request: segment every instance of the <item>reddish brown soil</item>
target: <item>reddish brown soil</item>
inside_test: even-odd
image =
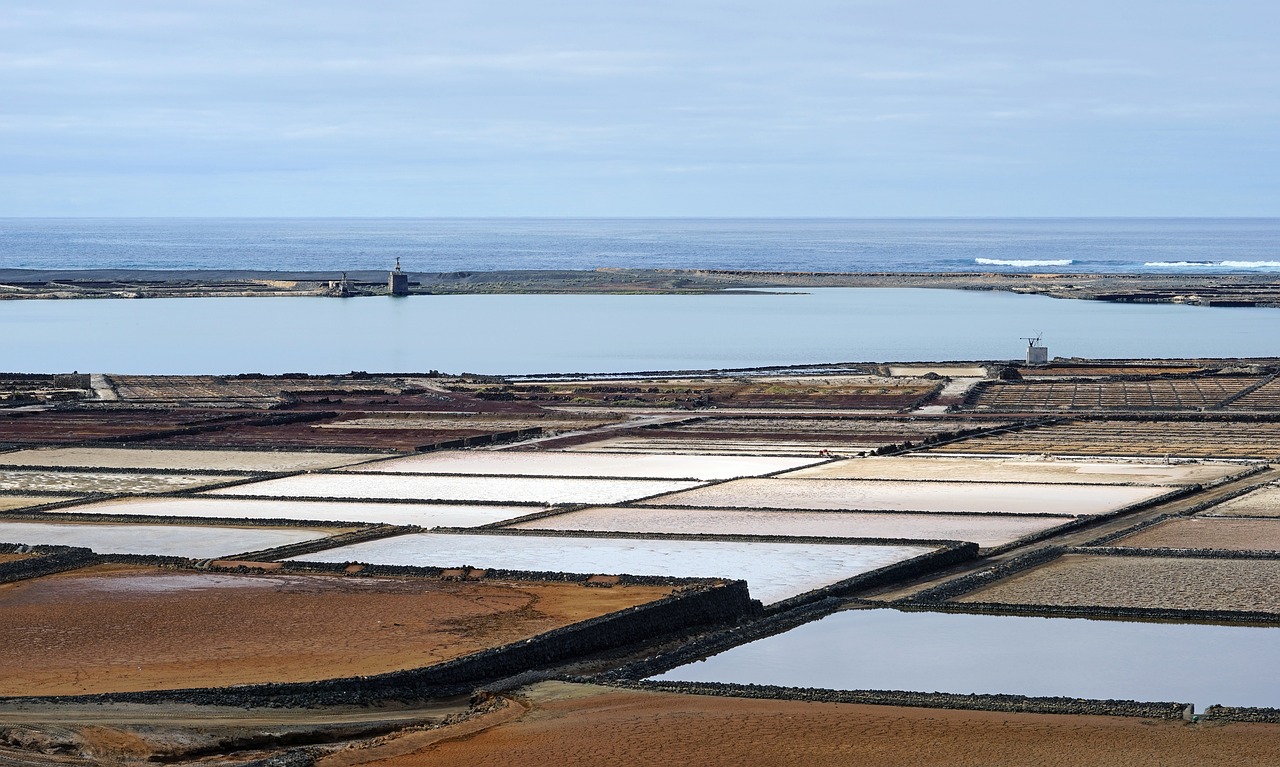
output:
[[[149,437],[212,424],[230,418],[234,420],[243,416],[232,416],[214,411],[189,411],[131,410],[114,410],[23,412],[0,413],[0,443],[27,444],[61,444],[92,440],[113,440]]]
[[[311,680],[362,675],[426,666],[667,596],[669,587],[587,588],[577,584],[542,582],[463,582],[410,578],[355,578],[289,574],[246,575],[104,566],[0,586],[0,695],[59,695]]]
[[[476,429],[430,430],[405,429],[322,428],[327,421],[304,423],[269,425],[244,424],[232,426],[220,431],[176,436],[152,442],[148,446],[184,448],[259,448],[300,450],[322,448],[353,448],[410,451],[464,438],[489,437],[494,432]]]
[[[35,555],[29,554],[5,553],[0,553],[0,564],[24,560],[30,558]]]
[[[1241,724],[1205,725],[1117,717],[996,713],[842,704],[724,698],[615,690],[548,682],[532,689],[522,717],[500,712],[452,727],[418,735],[404,745],[415,750],[393,756],[391,743],[364,753],[347,751],[321,761],[319,767],[432,767],[452,765],[480,766],[563,767],[587,765],[830,765],[869,767],[1030,767],[1036,765],[1070,767],[1161,767],[1172,764],[1254,766],[1280,764],[1280,725]]]
[[[699,379],[694,380],[644,381],[595,381],[522,384],[501,383],[458,385],[455,391],[470,394],[482,400],[531,403],[618,406],[691,407],[721,406],[742,407],[881,408],[894,410],[912,406],[940,387],[931,383],[785,381],[775,380],[749,382]]]

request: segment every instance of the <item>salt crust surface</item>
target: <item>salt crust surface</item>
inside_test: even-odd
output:
[[[789,478],[844,478],[912,480],[958,480],[1002,482],[1071,483],[1134,483],[1158,485],[1178,485],[1208,482],[1242,471],[1245,467],[1239,464],[1190,463],[1174,464],[1056,460],[1052,461],[931,457],[894,457],[852,459],[794,471],[782,476]]]
[[[1280,561],[1269,560],[1136,557],[1070,554],[957,598],[956,602],[984,602],[1031,604],[1280,612],[1280,596],[1273,585],[1280,579]]]
[[[1212,507],[1204,512],[1204,516],[1280,517],[1280,486],[1274,485],[1269,485]]]
[[[752,596],[766,603],[775,602],[931,551],[929,546],[877,546],[592,538],[447,534],[420,533],[365,542],[295,558],[323,562],[357,562],[396,565],[491,568],[563,572],[742,579],[748,582]]]
[[[521,475],[698,479],[711,480],[760,475],[794,468],[812,463],[812,459],[779,457],[640,454],[618,455],[571,452],[464,451],[440,451],[362,465],[349,470],[365,472],[396,472]]]
[[[983,547],[998,546],[1030,534],[1069,522],[1074,517],[1018,517],[987,515],[890,514],[799,511],[780,512],[721,509],[672,509],[592,508],[516,524],[511,527],[526,529],[742,535],[762,535],[971,541]]]
[[[36,545],[63,545],[89,548],[100,554],[144,554],[187,557],[197,559],[216,558],[244,552],[264,549],[326,537],[325,531],[301,528],[286,529],[150,525],[132,524],[84,524],[0,521],[0,541]]]
[[[0,468],[0,490],[60,492],[75,495],[98,493],[112,494],[166,492],[204,487],[240,478],[232,476],[130,473],[71,471],[10,470]]]
[[[698,482],[633,479],[617,480],[468,476],[417,476],[386,474],[311,474],[288,477],[215,490],[208,493],[272,497],[366,498],[457,501],[468,500],[496,503],[530,501],[551,504],[578,503],[608,504],[629,501],[655,494],[696,487]]]
[[[239,519],[276,519],[334,521],[374,524],[413,525],[424,527],[474,527],[524,516],[538,510],[524,506],[505,506],[309,501],[200,497],[196,498],[133,498],[65,508],[65,512],[80,513]]]
[[[871,481],[832,479],[791,479],[770,478],[737,480],[642,502],[646,504],[733,508],[832,509],[864,509],[868,510],[1039,513],[1078,515],[1098,514],[1169,492],[1168,488],[1151,487],[888,481]]]

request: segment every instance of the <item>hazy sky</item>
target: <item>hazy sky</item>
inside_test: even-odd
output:
[[[5,0],[0,13],[0,215],[360,215],[364,216],[579,215],[593,216],[1280,215],[1280,4],[1272,0],[898,0],[780,1],[628,0],[290,1]]]

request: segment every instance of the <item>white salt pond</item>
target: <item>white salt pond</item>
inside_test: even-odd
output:
[[[994,482],[1109,484],[1129,483],[1155,485],[1181,485],[1209,482],[1246,470],[1246,466],[1236,463],[1182,463],[1176,464],[1058,460],[1049,461],[919,456],[892,456],[855,459],[830,463],[785,474],[785,478],[832,478],[902,480],[960,480]]]
[[[646,504],[733,508],[764,508],[830,510],[851,509],[907,511],[1038,513],[1065,515],[1089,515],[1103,513],[1170,492],[1168,488],[1047,484],[1019,484],[768,478],[737,480],[641,502]]]
[[[41,448],[0,454],[0,464],[61,467],[153,469],[200,469],[204,470],[264,472],[326,469],[352,464],[386,455],[371,453],[331,453],[327,452],[163,449],[103,448]]]
[[[76,495],[98,493],[110,494],[167,492],[205,487],[241,478],[234,476],[132,473],[77,471],[53,471],[0,469],[0,490],[34,491],[66,493]]]
[[[697,486],[699,482],[632,479],[581,479],[473,476],[425,476],[382,474],[348,474],[299,475],[209,491],[208,493],[268,497],[358,498],[377,499],[411,499],[429,501],[473,501],[497,503],[530,501],[548,504],[584,503],[613,504]]]
[[[301,528],[247,528],[200,526],[176,526],[133,524],[88,524],[3,521],[0,525],[0,542],[36,545],[60,545],[90,548],[99,554],[144,554],[186,557],[196,559],[216,558],[327,537],[326,531]]]
[[[511,527],[525,529],[602,531],[616,532],[871,538],[969,541],[987,549],[1073,521],[1075,517],[1065,516],[1050,517],[973,514],[850,513],[827,511],[764,511],[729,509],[591,508],[516,524]]]
[[[795,468],[813,463],[810,459],[780,457],[640,454],[616,455],[569,452],[469,451],[439,451],[352,467],[351,471],[368,472],[446,473],[481,475],[522,475],[600,477],[661,478],[713,480],[760,475]]]
[[[882,609],[841,611],[787,632],[752,642],[657,676],[656,680],[772,685],[853,690],[891,690],[969,694],[1007,694],[1190,703],[1202,710],[1212,704],[1260,707],[1280,707],[1280,691],[1271,672],[1280,664],[1280,627],[1252,627],[911,612]]]
[[[567,537],[422,533],[364,542],[295,558],[306,561],[449,567],[468,566],[487,568],[603,574],[620,574],[683,577],[711,577],[747,580],[752,598],[773,603],[934,550],[925,546],[878,546]]]
[[[525,506],[508,506],[316,501],[303,501],[201,497],[197,498],[131,498],[63,508],[57,511],[80,514],[129,515],[195,518],[271,520],[277,519],[365,524],[413,525],[424,527],[475,527],[517,518],[538,510]]]

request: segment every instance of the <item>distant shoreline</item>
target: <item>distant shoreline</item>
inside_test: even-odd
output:
[[[1256,274],[1134,274],[1030,273],[812,272],[603,268],[594,270],[538,270],[464,271],[409,274],[412,295],[473,294],[707,294],[741,289],[858,287],[863,288],[920,288],[1005,291],[1033,295],[1129,303],[1176,303],[1204,306],[1247,306],[1280,307],[1280,276]],[[64,270],[0,269],[0,299],[65,299],[256,296],[365,296],[386,294],[388,272],[363,270],[348,272],[345,287],[340,271],[176,270],[110,269]]]

